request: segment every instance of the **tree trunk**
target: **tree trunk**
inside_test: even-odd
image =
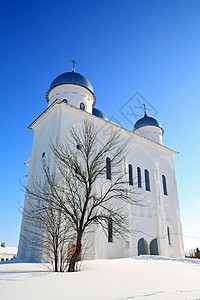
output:
[[[76,249],[73,254],[70,260],[68,271],[69,272],[75,272],[75,265],[78,260],[79,256],[81,252],[82,246],[81,242],[82,238],[82,233],[80,232],[78,232],[76,247]]]
[[[54,257],[55,268],[55,272],[58,272],[58,259],[57,252]]]

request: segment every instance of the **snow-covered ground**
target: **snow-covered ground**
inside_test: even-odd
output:
[[[142,299],[200,299],[200,260],[192,259],[174,259],[150,256],[141,256],[130,259],[98,260],[84,262],[82,271],[74,273],[57,273],[49,272],[43,264],[29,263],[24,263],[11,261],[0,263],[0,298],[8,300],[23,300],[27,299],[30,300],[58,300],[66,299],[75,300],[82,300],[114,299],[119,300]]]

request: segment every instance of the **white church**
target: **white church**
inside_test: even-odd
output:
[[[28,172],[27,185],[30,185],[33,179],[40,175],[41,169],[41,158],[48,149],[50,140],[55,140],[57,136],[62,136],[70,125],[75,125],[82,124],[84,119],[89,119],[99,129],[108,124],[115,130],[120,127],[123,139],[129,139],[130,149],[126,158],[127,167],[129,170],[129,180],[131,185],[132,177],[136,178],[137,183],[137,188],[143,191],[145,198],[150,205],[144,206],[133,206],[129,211],[130,217],[138,229],[135,233],[129,240],[117,239],[111,236],[111,232],[106,236],[102,230],[97,229],[92,236],[92,249],[90,258],[95,259],[117,258],[130,257],[140,255],[159,255],[173,257],[183,257],[184,253],[181,222],[176,177],[173,159],[177,152],[162,145],[162,138],[164,130],[156,119],[147,115],[146,110],[144,116],[137,121],[132,132],[108,120],[104,113],[95,107],[96,99],[92,86],[88,79],[76,72],[73,67],[72,72],[67,72],[60,75],[54,80],[46,94],[46,98],[48,105],[47,109],[28,127],[34,131],[34,139],[30,158],[26,163],[28,167]],[[24,244],[24,239],[20,238],[19,242],[18,255],[18,259],[34,260],[34,255],[28,251],[28,245]],[[25,223],[22,219],[21,233],[24,232]],[[35,257],[35,260],[42,261],[42,257]]]

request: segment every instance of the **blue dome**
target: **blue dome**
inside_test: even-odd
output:
[[[47,102],[49,93],[54,87],[65,84],[73,84],[82,86],[86,88],[92,93],[94,97],[94,101],[96,101],[96,98],[94,94],[93,88],[91,84],[88,79],[81,74],[74,72],[68,72],[64,73],[55,78],[53,82],[51,84],[46,96]]]
[[[160,124],[157,120],[152,117],[147,116],[146,112],[144,116],[145,117],[143,117],[136,122],[134,126],[134,130],[132,131],[136,131],[135,130],[140,128],[144,126],[154,126],[158,127],[162,129],[161,125]]]
[[[91,84],[87,78],[80,74],[75,72],[67,72],[60,75],[54,80],[50,86],[50,89],[58,85],[67,84],[75,84],[80,85],[88,89],[93,93],[93,88]]]
[[[108,120],[105,114],[100,110],[96,108],[93,108],[92,113],[94,115],[97,117],[101,118],[105,120]]]

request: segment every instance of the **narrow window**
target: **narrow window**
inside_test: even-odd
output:
[[[150,183],[149,176],[149,172],[146,168],[145,170],[145,186],[147,191],[150,191]]]
[[[106,160],[106,179],[112,180],[111,179],[111,161],[109,157],[107,157]]]
[[[44,158],[45,154],[45,152],[42,153],[42,158]]]
[[[137,171],[138,183],[138,188],[141,188],[142,187],[141,180],[141,171],[140,167],[137,167]]]
[[[132,166],[133,165],[129,164],[129,185],[132,185],[133,187],[133,175]]]
[[[108,219],[108,242],[113,242],[113,228],[112,219],[110,216]]]
[[[167,227],[167,231],[168,241],[169,245],[171,245],[170,235],[170,231],[169,227]]]
[[[85,104],[81,102],[80,105],[80,109],[84,111],[85,111]]]
[[[167,190],[166,178],[165,175],[162,175],[163,191],[164,195],[168,195]]]

